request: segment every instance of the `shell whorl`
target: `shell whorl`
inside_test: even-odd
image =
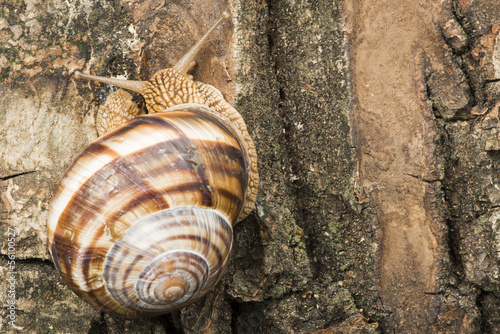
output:
[[[74,161],[60,182],[50,209],[48,222],[49,248],[63,279],[73,291],[93,305],[109,313],[129,317],[151,316],[170,312],[190,303],[203,295],[219,280],[227,264],[232,243],[232,228],[243,209],[249,168],[242,139],[231,123],[216,115],[206,106],[185,104],[169,109],[164,113],[141,116],[121,126],[90,144]]]
[[[173,310],[184,306],[199,298],[219,280],[227,263],[232,246],[232,230],[228,218],[216,210],[186,206],[157,212],[143,218],[126,231],[124,236],[117,241],[107,255],[103,272],[103,277],[108,293],[121,305],[127,305],[126,309],[139,310],[145,310],[149,313],[164,313],[165,306]],[[143,236],[148,236],[147,242]],[[138,254],[135,257],[129,254]]]

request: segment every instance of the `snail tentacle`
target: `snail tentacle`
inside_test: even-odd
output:
[[[221,17],[204,35],[180,60],[173,66],[173,69],[182,74],[186,75],[189,69],[194,65],[193,63],[194,59],[199,52],[212,34],[217,28],[225,19],[229,18],[229,13],[224,12]]]
[[[142,94],[146,86],[144,81],[127,80],[125,79],[111,78],[86,74],[76,71],[75,74],[75,78],[79,79],[81,78],[91,80],[115,86],[121,88],[133,91],[137,93]]]

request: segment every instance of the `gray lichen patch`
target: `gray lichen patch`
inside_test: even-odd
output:
[[[108,2],[72,1],[62,1],[26,2],[14,1],[2,6],[0,17],[0,60],[1,82],[11,82],[14,77],[31,77],[43,73],[59,73],[65,75],[71,74],[75,70],[84,68],[87,62],[99,62],[99,58],[103,57],[102,51],[113,44],[120,43],[120,48],[130,50],[129,46],[134,36],[128,31],[126,22],[120,21],[120,17],[124,14],[121,7],[117,7]],[[98,29],[89,29],[94,25]]]

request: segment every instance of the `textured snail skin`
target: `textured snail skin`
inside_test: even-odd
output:
[[[74,292],[89,303],[111,314],[128,317],[151,316],[167,313],[187,305],[200,297],[216,284],[227,265],[232,246],[232,226],[242,211],[248,182],[247,178],[248,160],[242,147],[243,140],[232,123],[203,105],[183,104],[160,113],[138,117],[91,143],[74,161],[62,179],[54,197],[49,216],[49,248],[63,279]]]

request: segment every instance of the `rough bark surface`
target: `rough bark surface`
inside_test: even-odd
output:
[[[500,3],[496,0],[456,0],[418,1],[353,0],[337,1],[171,1],[157,0],[45,1],[11,0],[0,2],[0,171],[1,248],[0,279],[3,292],[15,287],[15,320],[9,325],[9,299],[2,293],[0,332],[45,333],[325,333],[500,333],[500,185],[500,131],[498,115],[500,104]],[[192,73],[195,79],[216,86],[244,117],[258,150],[261,183],[255,212],[235,227],[232,260],[223,280],[205,298],[178,312],[152,319],[126,320],[102,314],[78,299],[61,283],[46,247],[46,216],[51,197],[61,175],[81,149],[95,138],[94,115],[112,88],[74,79],[74,71],[144,80],[159,70],[173,65],[224,11],[230,11],[232,19],[224,24],[198,58]],[[9,232],[15,231],[14,246],[9,249]],[[8,265],[15,254],[15,268]]]
[[[439,153],[440,132],[427,97],[426,81],[441,76],[440,89],[447,89],[452,96],[455,109],[465,108],[469,102],[468,85],[464,82],[464,75],[452,58],[452,51],[443,38],[440,29],[443,24],[459,25],[446,2],[426,3],[411,1],[400,1],[396,7],[387,1],[353,1],[349,3],[351,23],[352,69],[354,104],[352,115],[355,140],[358,150],[358,179],[363,191],[369,198],[374,208],[379,230],[380,254],[378,286],[382,302],[392,313],[383,326],[386,330],[392,329],[413,332],[435,332],[439,313],[443,303],[442,294],[448,287],[449,261],[446,237],[446,209],[441,181],[444,173],[443,160]]]

